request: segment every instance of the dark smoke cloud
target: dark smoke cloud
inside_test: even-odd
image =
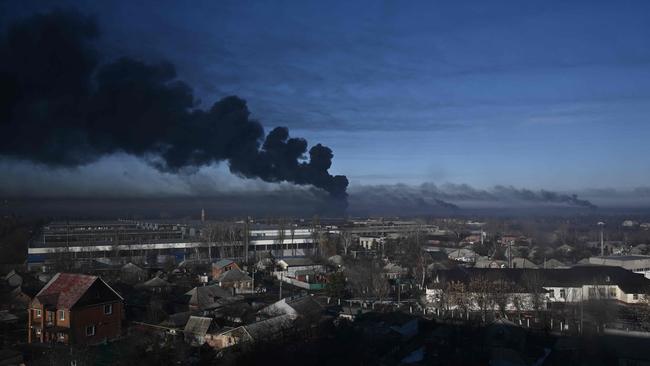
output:
[[[528,189],[521,189],[510,186],[497,185],[490,189],[477,189],[465,184],[445,184],[438,186],[432,183],[424,183],[419,188],[423,194],[434,195],[446,200],[455,201],[491,201],[500,202],[552,204],[564,204],[570,206],[581,207],[593,209],[597,206],[586,200],[580,199],[574,194],[567,194],[544,190],[535,191]]]
[[[394,213],[402,212],[402,215],[412,213],[438,213],[447,210],[454,210],[470,208],[491,207],[516,208],[521,207],[558,205],[562,206],[595,209],[595,205],[589,201],[583,199],[579,199],[576,195],[572,195],[544,190],[536,191],[505,186],[496,186],[490,189],[477,189],[466,184],[444,184],[439,186],[432,183],[425,183],[417,186],[401,184],[389,185],[358,186],[351,189],[350,202],[351,209],[363,212],[379,211],[386,209]]]
[[[174,65],[164,62],[153,65],[126,58],[102,65],[94,45],[99,35],[94,19],[74,13],[59,11],[43,15],[37,15],[9,27],[0,45],[0,155],[37,162],[53,167],[75,167],[96,161],[101,157],[123,152],[145,159],[158,170],[175,173],[194,169],[221,161],[228,161],[231,173],[250,178],[256,177],[269,182],[286,181],[302,185],[312,185],[328,192],[332,197],[346,199],[348,181],[345,176],[328,174],[333,155],[329,148],[318,144],[307,150],[308,142],[300,138],[290,138],[288,128],[278,127],[265,136],[262,125],[251,118],[245,101],[235,96],[224,97],[207,110],[199,109],[191,87],[177,79]]]
[[[351,188],[349,214],[359,216],[372,216],[379,215],[390,216],[394,215],[401,216],[410,216],[440,214],[453,214],[460,208],[456,205],[446,201],[436,196],[424,193],[415,186],[411,186],[403,184],[398,184],[394,185],[380,185],[358,186]]]

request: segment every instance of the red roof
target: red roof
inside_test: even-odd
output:
[[[90,287],[98,278],[97,276],[86,275],[82,274],[58,273],[43,287],[36,297],[40,302],[55,305],[57,309],[69,309],[74,306]]]

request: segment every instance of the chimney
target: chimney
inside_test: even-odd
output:
[[[201,212],[201,222],[204,223],[205,221],[205,211],[202,207]]]

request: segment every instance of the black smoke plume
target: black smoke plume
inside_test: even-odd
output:
[[[521,189],[510,186],[497,186],[487,189],[478,189],[466,184],[449,184],[437,185],[433,183],[424,183],[416,186],[403,184],[366,186],[359,186],[352,188],[350,196],[350,204],[352,209],[369,211],[389,208],[393,212],[424,212],[422,208],[427,208],[430,213],[446,209],[453,210],[482,207],[506,207],[513,208],[530,206],[537,207],[551,206],[572,207],[594,210],[598,207],[588,200],[578,198],[577,195],[554,192],[545,190],[535,191],[527,189]]]
[[[346,199],[348,182],[345,176],[328,174],[333,156],[331,149],[318,144],[309,149],[307,158],[307,141],[301,138],[290,138],[288,128],[277,127],[266,136],[262,125],[251,118],[245,101],[233,95],[215,102],[208,110],[199,109],[191,87],[178,79],[173,65],[165,62],[153,65],[127,58],[100,65],[98,52],[94,45],[99,35],[98,27],[93,19],[76,13],[58,11],[35,16],[10,26],[0,42],[0,155],[32,161],[54,167],[71,167],[87,164],[107,155],[122,152],[143,158],[162,171],[177,172],[223,161],[228,161],[231,172],[241,176],[272,182],[286,181],[302,185],[312,185],[328,192],[332,197]]]

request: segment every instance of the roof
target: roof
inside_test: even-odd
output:
[[[543,267],[548,269],[557,268],[568,268],[568,266],[562,262],[556,259],[552,258],[553,259],[546,260],[544,264],[542,265]]]
[[[317,273],[312,269],[306,269],[304,270],[299,270],[295,271],[295,275],[297,276],[308,275],[314,275]]]
[[[205,308],[209,307],[214,304],[217,299],[222,298],[227,298],[232,297],[232,294],[228,291],[222,288],[217,285],[210,285],[206,286],[196,287],[184,294],[190,296],[189,304],[197,306],[201,308]]]
[[[465,248],[461,248],[452,251],[448,253],[448,257],[454,259],[452,258],[467,257],[476,257],[478,256],[473,250]]]
[[[623,255],[619,256],[599,256],[593,257],[603,260],[608,260],[625,261],[646,260],[650,260],[650,256],[642,255]]]
[[[189,320],[190,316],[190,312],[188,311],[186,312],[181,312],[172,314],[165,320],[158,325],[169,327],[177,328],[185,326]]]
[[[516,258],[512,258],[512,264],[514,268],[538,268],[538,266],[527,258],[519,257],[514,257]]]
[[[395,263],[389,262],[383,268],[386,272],[395,273],[406,271],[406,269]]]
[[[185,334],[191,334],[197,336],[205,336],[209,329],[212,322],[211,318],[195,316],[190,316],[190,317],[185,326],[184,331]]]
[[[293,324],[293,317],[285,314],[244,326],[244,328],[254,341],[265,340],[272,340],[273,337],[285,329],[291,328]]]
[[[7,280],[12,277],[14,276],[18,276],[20,277],[16,271],[15,270],[11,270],[11,271],[7,273],[7,274],[3,276],[3,279]]]
[[[482,258],[482,259],[477,260],[474,266],[476,268],[499,268],[507,266],[507,262],[503,260],[495,260]]]
[[[217,280],[217,281],[222,282],[248,281],[251,281],[252,279],[247,273],[238,269],[232,269],[221,274]]]
[[[136,265],[131,262],[124,264],[121,268],[121,270],[130,271],[146,271],[140,267]]]
[[[53,305],[59,308],[68,309],[72,308],[98,279],[98,277],[89,275],[65,273],[58,273],[36,294],[36,299],[43,304]]]
[[[276,315],[281,314],[298,315],[308,317],[319,315],[322,311],[322,307],[312,296],[307,295],[303,296],[285,298],[274,303],[260,310],[260,313],[268,315]]]
[[[234,263],[234,261],[227,259],[221,259],[216,262],[212,263],[212,265],[213,267],[222,268]]]

